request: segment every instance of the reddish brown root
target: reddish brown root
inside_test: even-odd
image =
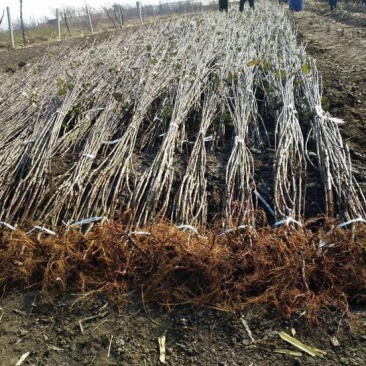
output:
[[[45,297],[75,290],[88,294],[104,292],[112,301],[126,301],[128,293],[135,290],[143,291],[144,301],[157,303],[169,308],[182,305],[211,306],[232,310],[239,310],[250,304],[258,304],[264,309],[275,309],[278,315],[289,318],[303,312],[312,321],[316,321],[321,311],[328,308],[346,312],[350,302],[366,304],[366,228],[360,225],[353,232],[339,229],[330,234],[320,227],[314,232],[306,229],[296,230],[286,227],[275,229],[267,227],[255,231],[247,229],[219,236],[212,232],[205,237],[180,231],[171,223],[159,222],[145,229],[152,235],[128,235],[121,224],[111,223],[97,227],[86,236],[76,231],[70,231],[58,237],[42,236],[26,236],[23,232],[3,233],[0,239],[0,285],[8,290],[14,288],[22,289],[26,288],[41,289]],[[321,240],[327,244],[319,249]]]

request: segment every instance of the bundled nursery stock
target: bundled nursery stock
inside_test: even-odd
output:
[[[338,130],[343,121],[333,117],[323,109],[321,84],[315,62],[306,55],[305,47],[298,44],[290,17],[285,10],[271,3],[260,3],[254,11],[240,13],[233,11],[228,14],[213,12],[163,21],[112,36],[109,40],[91,46],[62,44],[49,50],[42,59],[11,76],[0,73],[0,217],[2,226],[13,227],[32,221],[56,230],[57,226],[117,218],[128,211],[128,224],[133,227],[141,227],[159,217],[165,217],[177,224],[203,228],[217,217],[227,227],[234,225],[255,225],[255,213],[259,207],[275,222],[302,222],[308,213],[337,217],[344,221],[365,217],[365,198],[353,176],[349,152]],[[314,209],[314,199],[320,204]]]

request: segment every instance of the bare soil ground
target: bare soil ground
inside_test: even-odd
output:
[[[252,342],[241,321],[240,316],[221,312],[212,309],[175,311],[169,314],[148,308],[127,306],[111,309],[102,298],[73,303],[76,297],[63,298],[52,306],[41,305],[38,292],[25,295],[14,295],[3,300],[0,339],[0,366],[14,365],[24,353],[31,352],[24,365],[127,365],[159,365],[158,337],[166,335],[166,365],[191,365],[240,366],[257,365],[364,365],[366,360],[366,336],[364,331],[366,319],[366,311],[357,311],[358,327],[334,317],[330,320],[328,329],[308,329],[301,326],[301,322],[278,322],[258,315],[256,311],[243,313],[251,330],[255,343]],[[273,353],[276,348],[291,348],[280,339],[278,331],[290,332],[291,326],[297,330],[296,338],[307,344],[328,352],[323,359],[306,355],[297,357]],[[340,344],[337,348],[331,344],[331,336],[336,337]]]
[[[300,40],[307,43],[307,52],[317,60],[317,66],[323,78],[323,92],[329,103],[329,110],[332,115],[343,118],[346,123],[342,131],[343,136],[350,148],[354,166],[354,173],[366,193],[366,146],[364,142],[366,134],[366,19],[365,9],[363,18],[355,18],[348,15],[344,17],[342,12],[332,12],[316,9],[312,11],[305,11],[294,15],[295,21],[298,26]]]
[[[8,294],[0,301],[0,366],[16,365],[21,356],[31,352],[22,365],[159,365],[158,336],[166,335],[168,365],[263,365],[366,365],[366,308],[352,309],[353,319],[346,319],[336,313],[325,313],[325,328],[310,329],[299,320],[293,322],[274,320],[269,313],[264,314],[258,308],[241,314],[231,314],[212,309],[185,309],[175,310],[168,314],[148,304],[141,304],[141,294],[136,292],[136,305],[127,305],[113,308],[101,297],[75,302],[79,294],[60,298],[52,305],[42,304],[39,292],[27,292]],[[308,43],[308,53],[317,59],[317,64],[323,76],[324,94],[329,99],[329,110],[333,115],[343,118],[347,123],[343,129],[343,135],[350,146],[355,167],[355,174],[365,189],[366,181],[366,146],[364,142],[366,135],[366,29],[353,21],[353,17],[338,19],[337,15],[322,11],[305,11],[294,15],[294,21],[298,27],[300,40]],[[296,338],[307,344],[328,352],[323,359],[306,355],[298,357],[274,353],[275,348],[295,349],[283,342],[278,335],[279,331],[291,332],[291,328],[296,329]],[[0,71],[14,72],[25,62],[30,62],[47,50],[47,45],[21,50],[0,52]],[[256,342],[252,342],[240,318],[243,314]],[[332,335],[336,337],[340,345],[335,347],[331,340]]]

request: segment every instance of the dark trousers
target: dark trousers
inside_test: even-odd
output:
[[[245,4],[247,0],[240,0],[239,3],[239,11],[242,12],[244,11],[244,4]],[[249,4],[250,8],[254,9],[254,0],[249,0]]]
[[[336,7],[337,5],[337,0],[329,0],[330,9],[333,11]]]
[[[228,0],[219,0],[219,11],[221,12],[225,11],[228,12]]]

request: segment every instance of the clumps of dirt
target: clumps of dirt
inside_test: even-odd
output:
[[[341,133],[344,140],[350,148],[354,175],[364,193],[366,192],[366,170],[365,163],[366,151],[364,142],[366,129],[364,121],[366,120],[366,110],[363,106],[366,95],[366,81],[365,76],[366,64],[364,54],[365,44],[365,28],[352,26],[352,22],[347,21],[340,11],[333,12],[319,16],[319,7],[293,15],[299,31],[299,41],[307,43],[307,53],[316,59],[318,68],[322,76],[323,82],[323,100],[329,102],[329,111],[332,115],[342,118],[346,123],[341,129]],[[363,14],[364,25],[366,25],[366,14]]]
[[[96,34],[68,39],[61,43],[57,41],[41,42],[30,46],[13,49],[6,47],[0,47],[0,71],[11,75],[18,71],[29,63],[32,64],[51,52],[68,44],[76,45],[81,47],[95,43],[99,43],[109,38],[113,32],[105,32]]]
[[[0,241],[0,286],[6,286],[7,290],[24,288],[41,289],[45,300],[52,300],[58,295],[71,291],[80,291],[86,296],[102,293],[114,302],[129,301],[128,293],[135,292],[140,293],[145,303],[153,302],[169,309],[179,306],[192,305],[196,307],[209,306],[232,311],[244,309],[247,305],[259,305],[261,309],[289,319],[303,314],[310,323],[320,323],[325,309],[347,314],[349,304],[366,304],[366,229],[363,225],[351,230],[334,229],[333,225],[323,219],[309,221],[302,229],[296,230],[288,226],[275,229],[268,226],[257,230],[247,227],[219,234],[212,232],[204,236],[180,230],[174,225],[164,221],[156,223],[140,232],[128,233],[121,224],[111,223],[98,226],[85,235],[73,229],[57,237],[41,234],[26,234],[18,230],[11,233],[3,232]]]
[[[363,4],[358,3],[354,3],[348,2],[343,3],[338,2],[336,10],[330,11],[330,5],[326,2],[319,3],[313,2],[315,3],[307,3],[306,9],[313,12],[328,18],[336,20],[338,22],[362,28],[366,27],[366,16]]]

